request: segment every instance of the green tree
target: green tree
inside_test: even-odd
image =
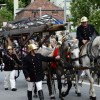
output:
[[[99,7],[100,9],[100,0],[89,0],[92,4],[94,8],[98,9]]]
[[[7,5],[7,9],[11,12],[12,12],[12,15],[14,10],[13,0],[6,0]]]
[[[1,15],[0,16],[0,29],[2,25],[2,22],[6,22],[5,21]]]
[[[0,10],[0,16],[1,16],[5,19],[9,21],[12,20],[13,16],[12,18],[12,13],[8,12],[7,8],[2,8],[4,9]]]
[[[19,8],[24,8],[26,6],[25,2],[24,2],[21,0],[19,2]]]
[[[30,4],[31,0],[20,0],[24,3],[24,7]]]
[[[100,33],[100,10],[95,10],[89,17],[90,22],[93,23],[93,24],[96,28],[99,33]]]
[[[6,21],[10,21],[14,18],[13,17],[11,12],[8,12],[7,8],[2,8],[4,9],[0,10],[0,27],[2,23],[2,22]]]
[[[13,0],[0,0],[1,5],[2,4],[6,4],[7,10],[13,13]]]
[[[0,4],[4,4],[5,2],[5,0],[0,0]]]

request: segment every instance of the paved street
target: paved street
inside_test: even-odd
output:
[[[17,80],[17,89],[19,89],[15,92],[12,92],[9,87],[9,90],[5,91],[3,87],[3,85],[4,73],[2,72],[0,72],[0,100],[27,100],[26,93],[27,89],[27,85],[25,79],[24,81],[24,77],[22,73],[21,74],[19,78]],[[65,96],[65,100],[89,100],[89,96],[88,93],[89,95],[88,89],[89,91],[89,85],[84,85],[84,83],[82,87],[80,87],[82,92],[82,96],[81,97],[77,97],[74,91],[74,86],[71,90],[70,93],[66,98]],[[47,86],[46,84],[43,84],[43,89],[45,97],[45,100],[49,100],[49,98]],[[100,86],[95,86],[97,96],[97,100],[100,100]],[[56,87],[56,100],[59,100],[58,95],[57,85]],[[39,100],[34,98],[33,98],[33,100]]]

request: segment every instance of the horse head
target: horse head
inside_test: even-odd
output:
[[[70,62],[71,60],[74,66],[79,66],[80,65],[79,62],[79,53],[80,51],[78,45],[78,40],[77,39],[73,40],[69,40],[65,39],[62,44],[61,49],[62,47],[62,55],[66,55],[63,57],[66,57],[66,61],[70,60]]]
[[[78,46],[78,40],[76,39],[74,40],[69,40],[68,43],[70,48],[71,58],[72,62],[74,66],[79,66],[80,65],[79,62],[79,54],[80,50]]]

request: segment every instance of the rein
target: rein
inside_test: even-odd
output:
[[[69,58],[73,61],[81,60],[79,59],[82,58],[86,56],[87,56],[87,54],[83,54],[85,55],[80,56],[77,58]],[[73,48],[75,49],[79,48],[77,47]]]
[[[72,61],[76,61],[79,60],[79,59],[84,57],[88,55],[86,54],[81,56],[80,56],[77,58],[72,58],[74,59],[71,58]]]

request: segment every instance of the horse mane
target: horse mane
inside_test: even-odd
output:
[[[94,40],[92,45],[93,47],[96,46],[100,45],[100,36],[97,36]]]

